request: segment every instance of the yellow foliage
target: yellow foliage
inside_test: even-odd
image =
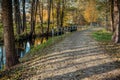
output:
[[[98,17],[98,12],[96,8],[96,1],[94,0],[90,0],[88,4],[85,9],[84,14],[84,18],[85,18],[87,22],[96,22],[96,21]]]
[[[34,46],[37,46],[43,43],[46,43],[47,39],[46,41],[46,38],[41,39],[43,38],[37,38],[36,40],[35,38],[35,42]]]

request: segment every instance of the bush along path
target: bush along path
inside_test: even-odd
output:
[[[92,39],[91,35],[92,29],[90,30],[91,29],[87,30],[75,32],[70,35],[60,42],[48,48],[44,51],[42,52],[46,54],[45,56],[39,57],[39,56],[33,59],[23,63],[19,65],[8,73],[7,71],[1,74],[4,74],[0,76],[1,79],[0,80],[4,79],[7,80],[5,79],[15,80],[13,79],[20,80],[114,80],[119,80],[120,70],[119,66],[115,65],[118,64],[118,60],[117,62],[104,52],[104,50],[101,46],[100,48],[98,44],[94,39]]]

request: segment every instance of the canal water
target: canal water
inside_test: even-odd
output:
[[[25,54],[26,54],[30,51],[31,47],[35,47],[41,44],[46,42],[46,38],[35,38],[37,39],[32,39],[32,41],[27,40],[25,41],[16,42],[16,46],[15,44],[16,49],[16,53],[19,58],[21,58],[25,56]],[[0,70],[4,69],[6,61],[5,50],[4,44],[2,43],[0,43]]]

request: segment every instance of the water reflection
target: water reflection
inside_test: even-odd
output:
[[[45,43],[46,42],[46,38],[35,38],[37,39],[33,39],[26,41],[21,41],[17,42],[15,48],[16,46],[16,51],[18,58],[20,58],[24,57],[24,55],[28,53],[30,50],[32,45],[33,46],[37,46],[41,44],[41,43]],[[5,50],[4,45],[0,45],[0,69],[3,69],[6,61],[5,58],[6,58],[5,55]]]
[[[31,43],[27,42],[25,50],[26,50],[25,53],[28,53],[30,49],[30,44]]]
[[[3,67],[6,61],[5,56],[5,50],[4,46],[0,46],[0,69],[3,69]]]
[[[47,41],[46,38],[38,38],[36,39],[35,40],[34,47],[35,45],[35,47],[41,44],[46,42]]]

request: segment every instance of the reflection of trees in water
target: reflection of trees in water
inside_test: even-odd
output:
[[[21,58],[22,57],[27,53],[29,52],[30,48],[30,42],[26,41],[22,41],[22,40],[16,43],[16,48],[17,58]],[[0,47],[0,69],[3,69],[3,65],[6,63],[5,50],[3,45],[1,46]]]
[[[47,39],[45,38],[43,38],[42,43],[46,43]]]
[[[24,56],[30,49],[30,42],[26,41],[19,41],[17,44],[17,50],[18,58],[20,58]]]
[[[44,37],[40,37],[42,38],[36,38],[34,44],[34,46],[37,46],[41,44],[46,42],[48,40]]]
[[[25,45],[25,53],[28,53],[30,50],[30,42],[27,41]]]
[[[16,49],[17,55],[19,59],[21,56],[21,52],[23,49],[23,43],[24,42],[20,41],[15,45],[17,46]]]
[[[22,41],[22,40],[18,42],[16,42],[16,49],[17,57],[19,58],[24,57],[24,55],[30,51],[30,47],[33,46],[37,46],[41,44],[46,42],[48,40],[44,37],[40,37],[42,38],[35,38],[37,39],[34,38],[28,41],[27,40],[25,41],[26,40]],[[3,45],[1,46],[0,47],[0,69],[3,69],[6,61],[5,57],[6,59],[5,54],[5,49]]]
[[[1,45],[0,50],[0,55],[1,53],[0,58],[0,69],[2,69],[4,64],[4,58],[3,51],[3,47]]]
[[[34,45],[35,39],[35,37],[31,38],[33,37],[29,38],[29,40],[30,46]]]

